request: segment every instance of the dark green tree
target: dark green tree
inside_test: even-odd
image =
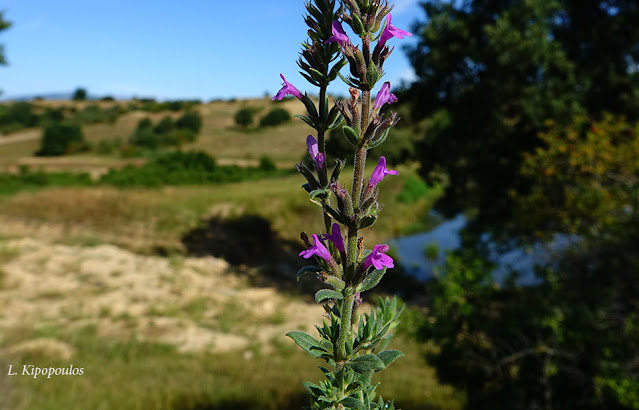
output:
[[[603,110],[625,114],[630,118],[639,115],[639,17],[639,5],[636,1],[554,0],[543,1],[503,0],[433,1],[421,3],[428,19],[413,29],[419,41],[408,53],[418,78],[407,93],[412,106],[413,121],[431,118],[423,143],[419,149],[422,176],[433,178],[444,173],[449,183],[444,200],[440,202],[440,209],[450,216],[472,207],[480,212],[477,221],[484,228],[507,221],[514,207],[507,192],[526,192],[531,182],[518,174],[523,155],[541,144],[537,134],[544,130],[546,120],[568,121],[576,113],[597,114]]]
[[[84,88],[79,87],[75,90],[72,96],[72,100],[75,101],[83,101],[87,99],[87,90]]]
[[[68,124],[56,123],[46,127],[43,131],[41,142],[41,149],[35,154],[41,156],[58,156],[68,154],[85,148],[84,136],[81,129],[78,125]]]
[[[200,132],[202,125],[202,119],[198,111],[193,110],[188,111],[181,117],[175,122],[175,126],[178,128],[189,130],[196,134]]]
[[[0,11],[0,32],[1,32],[11,27],[12,23],[4,19],[4,11]],[[0,64],[3,65],[7,65],[7,61],[4,52],[4,45],[0,43]]]

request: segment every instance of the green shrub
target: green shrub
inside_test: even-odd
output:
[[[39,125],[39,116],[35,113],[33,104],[26,102],[17,102],[4,107],[0,112],[0,130],[6,133],[16,131],[28,127],[33,127]]]
[[[274,108],[260,120],[260,126],[264,127],[267,126],[276,126],[290,121],[291,117],[290,113],[286,109],[282,108]]]
[[[254,120],[255,108],[245,107],[237,111],[234,117],[235,123],[239,126],[245,128],[250,126],[253,124]]]
[[[86,148],[83,134],[81,128],[77,125],[57,123],[46,127],[43,131],[40,150],[35,154],[39,156],[58,156],[82,150]]]
[[[184,129],[188,129],[192,131],[196,134],[199,133],[202,126],[202,119],[200,115],[197,111],[188,111],[184,115],[177,120],[175,124],[177,128]]]
[[[77,88],[74,92],[72,98],[75,101],[83,101],[87,99],[87,90],[83,88]]]
[[[276,166],[273,160],[269,157],[265,155],[260,158],[259,167],[259,169],[266,171],[272,171],[276,169]]]
[[[175,123],[171,117],[169,116],[164,116],[161,121],[155,126],[154,131],[159,134],[164,134],[168,133],[174,129],[175,127]]]
[[[186,152],[178,151],[161,155],[141,166],[130,166],[120,169],[112,169],[100,179],[101,183],[123,187],[133,187],[138,186],[155,187],[165,185],[175,185],[220,183],[235,182],[250,179],[256,179],[271,176],[283,175],[284,172],[273,169],[269,170],[257,167],[218,166],[213,158],[204,152]]]

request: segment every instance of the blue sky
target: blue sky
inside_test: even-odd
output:
[[[306,39],[306,27],[303,21],[304,0],[180,0],[3,0],[4,18],[14,23],[10,29],[0,33],[0,43],[5,44],[5,52],[9,65],[0,69],[0,88],[5,98],[54,92],[70,92],[79,87],[85,87],[90,95],[135,96],[162,99],[201,99],[257,97],[275,93],[280,87],[280,72],[301,90],[315,91],[298,73],[296,62],[301,42]],[[410,78],[413,72],[401,46],[415,43],[414,38],[392,39],[388,43],[397,47],[385,66],[385,79],[396,85],[403,78]],[[415,21],[425,17],[416,0],[397,0],[392,22],[396,27],[409,30]],[[332,90],[346,95],[346,90],[341,83]]]

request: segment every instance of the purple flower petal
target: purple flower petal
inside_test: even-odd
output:
[[[318,143],[312,135],[308,135],[306,142],[308,151],[311,157],[316,165],[318,170],[322,168],[324,161],[324,153],[320,153]]]
[[[350,42],[350,41],[340,22],[336,19],[332,24],[332,31],[333,35],[324,43],[327,44],[333,42],[337,42],[341,46],[343,46]]]
[[[373,188],[380,182],[384,179],[386,175],[399,175],[398,171],[394,170],[390,170],[386,168],[386,160],[384,156],[380,156],[378,163],[372,174],[368,184],[370,188]]]
[[[314,241],[313,245],[308,249],[300,253],[299,256],[303,256],[306,260],[307,259],[314,255],[318,256],[327,261],[331,261],[332,257],[330,253],[326,247],[322,244],[316,233],[312,235]]]
[[[386,24],[384,29],[379,39],[379,47],[383,48],[385,44],[390,38],[394,37],[402,39],[406,36],[412,36],[412,34],[406,31],[397,28],[391,24],[391,19],[392,17],[390,13],[386,16]]]
[[[363,268],[366,269],[372,265],[378,270],[381,270],[385,267],[389,268],[393,268],[394,264],[393,259],[389,256],[385,254],[389,249],[388,245],[382,244],[378,244],[374,246],[372,251],[363,262]]]
[[[340,225],[336,223],[332,224],[331,235],[325,234],[322,237],[322,239],[327,240],[331,240],[332,242],[341,254],[345,254],[345,246],[343,238],[341,232]]]
[[[374,104],[374,109],[380,109],[383,105],[387,103],[392,104],[398,100],[396,96],[390,92],[390,82],[385,82],[382,86],[375,99]]]
[[[280,74],[283,81],[282,87],[273,98],[272,101],[278,100],[282,100],[286,95],[293,95],[301,101],[302,99],[302,95],[297,88],[288,82],[282,74]]]

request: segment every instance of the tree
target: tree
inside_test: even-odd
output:
[[[0,10],[0,32],[1,32],[11,27],[12,23],[4,19],[4,12]],[[0,65],[7,65],[7,62],[4,51],[4,45],[0,43]],[[0,114],[2,113],[2,109],[0,109]],[[0,95],[2,93],[1,89],[0,91]]]
[[[0,32],[5,30],[11,27],[12,23],[4,19],[4,11],[0,11]],[[0,45],[0,64],[3,65],[7,65],[7,61],[4,54],[4,45]]]
[[[447,262],[446,275],[431,285],[433,319],[424,329],[424,337],[434,339],[442,351],[430,358],[442,380],[463,388],[469,396],[469,409],[550,408],[573,409],[639,408],[639,280],[636,269],[639,264],[639,159],[639,123],[628,123],[623,118],[607,115],[599,122],[578,115],[569,126],[552,125],[540,136],[546,145],[525,157],[522,171],[534,179],[533,189],[526,195],[514,198],[519,208],[517,221],[525,231],[537,233],[540,239],[558,233],[571,236],[577,244],[554,261],[553,265],[539,270],[540,281],[536,286],[520,287],[509,281],[500,287],[489,286],[491,266],[471,253],[450,256]]]
[[[202,119],[198,111],[193,110],[189,110],[185,114],[176,121],[175,125],[177,128],[184,129],[192,131],[196,135],[200,132],[202,125]]]
[[[254,116],[256,109],[249,107],[243,107],[235,113],[234,118],[235,122],[239,127],[246,128],[252,125],[254,121]]]
[[[84,136],[80,127],[76,125],[68,124],[56,123],[46,127],[43,131],[41,142],[41,149],[35,154],[41,156],[58,156],[68,154],[80,150],[84,148]]]
[[[412,105],[413,119],[432,118],[420,150],[423,176],[430,177],[444,171],[450,183],[439,209],[450,216],[472,207],[478,210],[477,223],[484,228],[507,221],[513,210],[514,204],[507,192],[525,192],[530,186],[530,181],[518,174],[523,155],[541,144],[537,134],[545,129],[545,120],[552,119],[564,123],[578,113],[589,113],[596,116],[604,109],[633,118],[639,115],[639,38],[639,4],[633,1],[559,0],[542,1],[514,0],[493,1],[477,0],[454,2],[432,0],[421,3],[429,19],[414,30],[420,41],[408,53],[418,78],[407,93]]]
[[[73,101],[82,101],[86,100],[87,96],[87,92],[85,88],[77,88],[74,92],[72,97]]]

